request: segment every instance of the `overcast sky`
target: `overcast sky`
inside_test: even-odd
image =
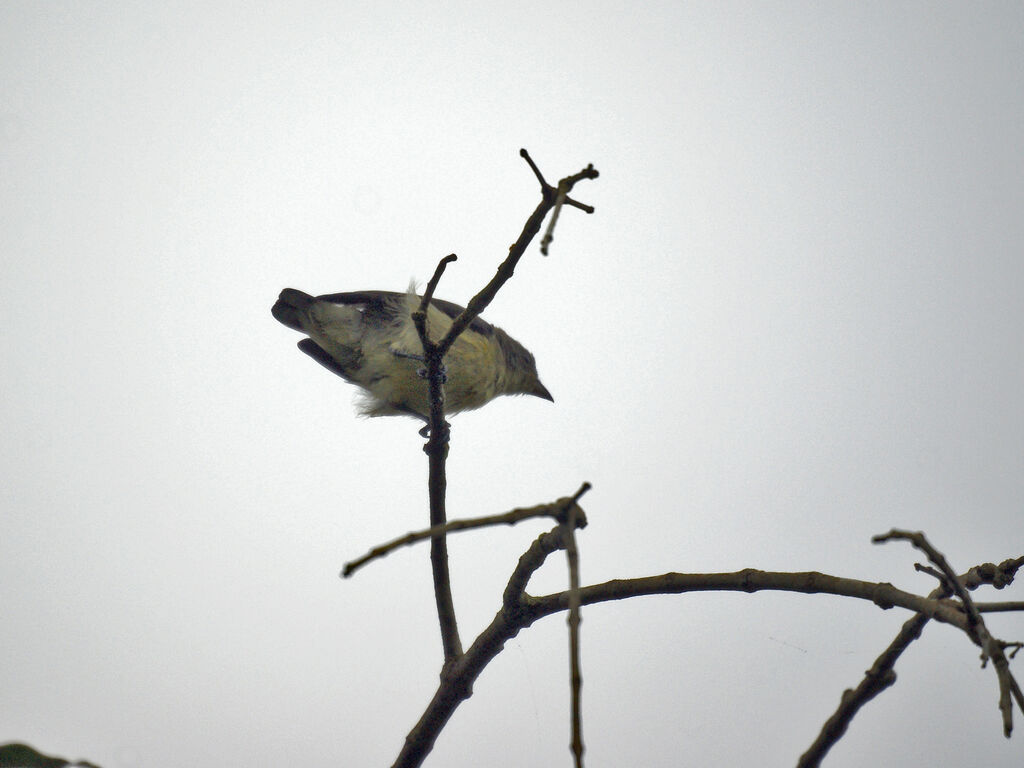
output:
[[[457,252],[437,295],[463,304],[491,275],[538,199],[538,185],[516,152],[526,146],[552,181],[594,162],[602,176],[576,190],[597,212],[564,211],[550,258],[532,249],[486,314],[531,349],[555,402],[509,397],[453,420],[448,507],[453,518],[548,502],[592,481],[580,543],[584,584],[669,571],[816,570],[929,592],[907,544],[871,545],[870,536],[898,527],[924,530],[958,570],[1024,553],[1024,7],[1019,3],[515,3],[500,11],[485,3],[145,3],[4,1],[0,6],[0,512],[0,737],[113,768],[390,765],[436,686],[441,656],[426,546],[400,551],[342,582],[338,570],[374,545],[427,523],[426,462],[413,420],[356,418],[352,388],[295,349],[299,335],[273,321],[269,308],[283,286],[316,293],[405,287]],[[792,765],[909,614],[828,596],[705,594],[603,604],[583,612],[584,731],[589,766]],[[826,765],[1022,765],[1024,716],[1012,741],[1001,737],[995,676],[960,632],[936,624],[899,661],[897,685],[863,710]],[[554,616],[520,634],[485,672],[438,742],[428,766],[569,766],[565,621]],[[450,544],[455,601],[465,644],[493,617],[512,567],[544,525],[459,535]],[[530,587],[537,594],[565,587],[564,559],[553,557]],[[1004,640],[1024,638],[1024,617],[998,614],[989,625]],[[979,592],[979,599],[1022,599],[1019,590]]]

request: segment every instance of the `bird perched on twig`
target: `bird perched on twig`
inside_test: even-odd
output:
[[[429,421],[428,385],[423,377],[422,345],[411,315],[419,308],[420,298],[414,292],[366,291],[331,294],[314,297],[293,288],[284,289],[272,309],[273,316],[282,323],[309,336],[297,343],[300,349],[329,370],[361,388],[365,396],[359,410],[366,416],[407,415]],[[554,401],[539,379],[533,355],[506,332],[476,317],[454,343],[446,355],[445,413],[449,414],[479,408],[497,396],[527,394]],[[427,327],[431,339],[440,340],[464,308],[448,301],[432,299],[427,315]]]

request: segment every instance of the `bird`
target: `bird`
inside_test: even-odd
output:
[[[272,308],[272,316],[286,326],[308,336],[298,342],[299,349],[329,370],[362,389],[357,411],[365,416],[407,415],[429,422],[430,406],[423,362],[423,347],[411,316],[422,300],[411,287],[406,293],[379,290],[338,293],[314,296],[293,288],[285,288]],[[533,355],[525,347],[502,330],[477,316],[454,342],[445,357],[445,414],[477,409],[501,395],[531,395],[553,402],[554,398],[540,381]],[[427,330],[432,341],[440,340],[463,309],[460,305],[432,297],[427,314]]]

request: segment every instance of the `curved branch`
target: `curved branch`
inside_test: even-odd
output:
[[[505,590],[502,606],[491,623],[478,637],[467,651],[449,667],[437,691],[420,720],[410,733],[393,768],[412,768],[422,763],[437,737],[460,703],[471,695],[473,682],[509,640],[539,619],[569,609],[571,590],[533,598],[524,592],[529,579],[551,553],[566,546],[564,531],[561,525],[539,537],[520,559]],[[836,577],[816,572],[787,573],[746,569],[730,573],[702,574],[669,573],[645,578],[615,580],[582,588],[580,592],[580,606],[646,595],[673,594],[702,591],[737,591],[751,593],[764,590],[831,594],[869,600],[883,609],[900,607],[967,631],[967,621],[957,603],[924,597],[898,589],[891,584]]]
[[[656,576],[614,580],[581,588],[581,606],[645,595],[674,594],[703,591],[737,591],[750,593],[767,590],[845,596],[871,601],[883,609],[898,607],[924,614],[931,618],[967,631],[966,619],[957,604],[928,598],[901,590],[888,583],[877,583],[833,576],[817,572],[779,572],[745,569],[737,572],[700,574],[667,573]],[[566,591],[529,599],[529,610],[533,620],[568,608],[570,594]]]

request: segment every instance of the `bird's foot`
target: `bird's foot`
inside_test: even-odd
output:
[[[424,356],[420,354],[410,353],[398,350],[392,350],[392,353],[397,357],[414,360],[420,362],[425,362]],[[447,367],[443,362],[440,367],[441,383],[447,383]],[[426,367],[417,370],[416,373],[421,378],[427,378],[428,374]]]
[[[410,353],[395,349],[392,349],[392,354],[397,357],[405,359],[409,359],[421,362],[425,362],[425,358],[422,354]]]
[[[447,442],[450,431],[450,425],[448,421],[443,421],[441,427],[441,434],[443,442]],[[428,423],[417,432],[422,438],[430,438],[430,426]]]
[[[446,384],[448,380],[447,373],[447,367],[443,363],[440,367],[440,379],[442,384]],[[417,375],[421,378],[425,379],[428,378],[428,373],[426,368],[421,368],[417,370]]]

